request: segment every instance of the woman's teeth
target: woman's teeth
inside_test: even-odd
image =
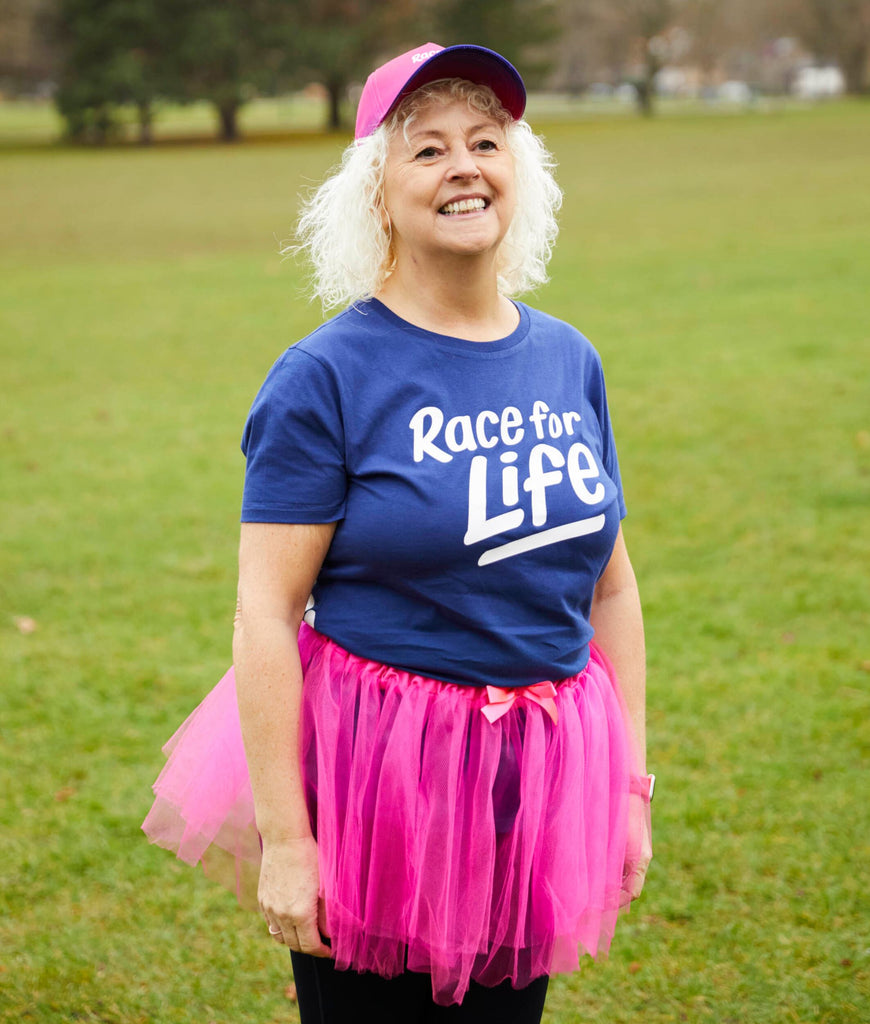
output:
[[[482,210],[486,208],[486,203],[484,199],[480,198],[463,200],[446,204],[440,209],[440,213],[449,215],[474,211]]]

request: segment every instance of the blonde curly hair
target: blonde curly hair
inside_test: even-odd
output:
[[[436,81],[408,95],[374,133],[348,146],[337,169],[304,201],[297,227],[297,242],[282,251],[307,255],[313,268],[312,291],[326,310],[369,299],[379,290],[391,272],[392,260],[389,231],[385,226],[383,188],[388,145],[396,130],[406,131],[419,111],[431,102],[449,103],[459,99],[465,100],[472,109],[495,119],[505,130],[508,147],[514,159],[517,193],[522,197],[498,253],[498,285],[504,295],[514,295],[534,289],[547,281],[547,266],[558,231],[556,217],[563,195],[552,174],[556,163],[541,140],[524,120],[513,121],[490,88],[455,78]]]

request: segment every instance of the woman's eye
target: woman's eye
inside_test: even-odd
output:
[[[477,148],[484,151],[493,151],[498,148],[496,142],[493,140],[486,139],[480,140],[477,144]]]
[[[431,158],[437,155],[437,151],[434,147],[430,146],[426,147],[417,153],[417,158],[420,159],[420,158],[425,159]]]

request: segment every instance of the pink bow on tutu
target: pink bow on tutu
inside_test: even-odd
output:
[[[518,698],[522,697],[537,704],[543,708],[551,718],[554,724],[558,723],[558,710],[555,702],[556,688],[552,682],[545,681],[526,687],[506,689],[489,685],[486,687],[488,698],[488,702],[481,710],[490,722],[494,723],[508,712]]]

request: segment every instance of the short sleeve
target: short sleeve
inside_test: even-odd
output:
[[[617,454],[609,412],[603,370],[600,359],[596,357],[591,389],[590,400],[595,411],[601,433],[601,452],[604,469],[616,487],[620,518],[625,518],[627,511],[624,498]]]
[[[247,458],[241,520],[247,522],[290,523],[315,523],[336,521],[344,517],[347,491],[344,432],[339,389],[331,372],[314,357],[302,351],[291,348],[274,365],[254,401],[245,425],[241,447]]]

